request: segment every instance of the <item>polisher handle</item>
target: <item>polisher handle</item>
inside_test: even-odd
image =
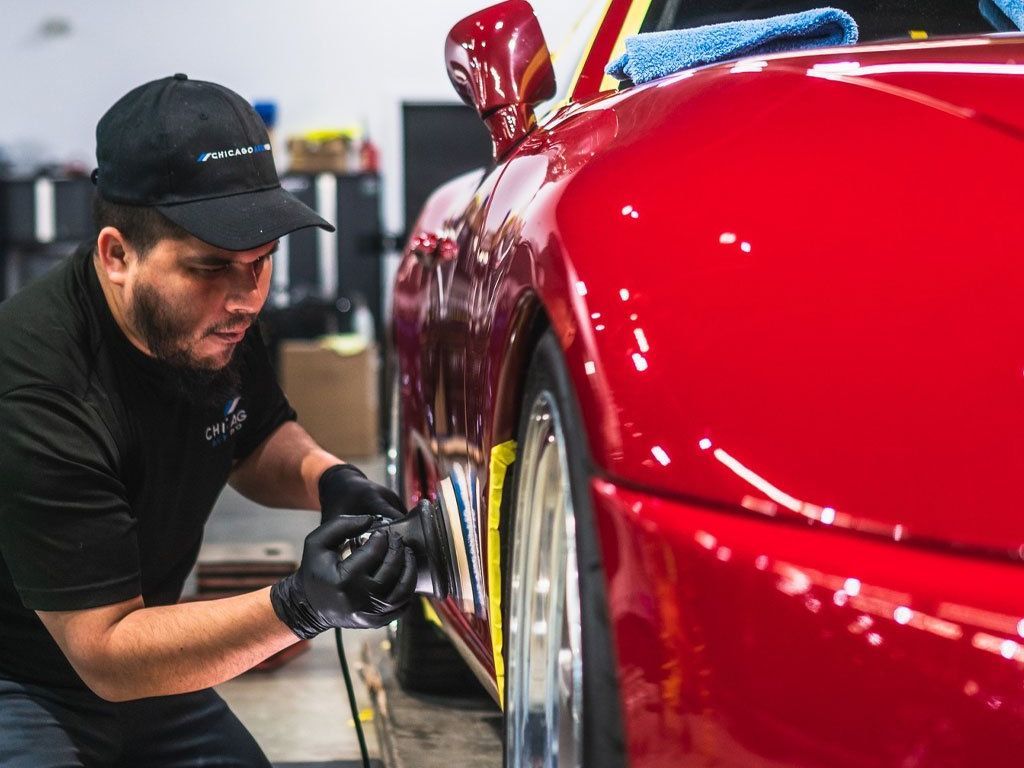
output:
[[[445,599],[450,594],[449,562],[450,552],[446,543],[448,535],[439,527],[445,523],[436,506],[425,498],[411,509],[405,517],[399,520],[392,520],[382,516],[375,516],[375,521],[366,532],[350,541],[350,547],[354,550],[363,544],[374,531],[388,530],[399,535],[402,540],[413,552],[416,559],[418,574],[415,593]]]

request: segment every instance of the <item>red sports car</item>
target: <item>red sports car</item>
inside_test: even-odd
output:
[[[859,44],[726,59],[636,84],[604,74],[631,35],[806,11],[801,4],[610,0],[596,9],[594,34],[553,65],[539,25],[526,1],[509,0],[457,23],[446,44],[449,73],[459,95],[477,110],[494,138],[494,165],[441,186],[421,212],[397,275],[393,298],[394,476],[410,506],[452,477],[463,522],[457,595],[430,603],[449,637],[504,711],[507,766],[1017,766],[1024,761],[1024,515],[1015,499],[1024,493],[1024,201],[1024,36],[998,31],[989,3],[858,0],[843,7],[860,26]],[[424,668],[413,644],[401,651],[406,671]]]

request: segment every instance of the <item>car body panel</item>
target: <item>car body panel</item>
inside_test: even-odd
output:
[[[1024,522],[1011,506],[1024,462],[1024,319],[1016,309],[1024,279],[1014,181],[1024,170],[1021,36],[873,46],[771,57],[702,68],[618,93],[599,93],[561,109],[489,171],[446,184],[428,203],[415,229],[452,240],[452,257],[426,267],[408,252],[395,285],[395,330],[405,412],[406,473],[424,480],[406,493],[412,503],[455,467],[475,481],[473,504],[485,522],[488,451],[515,435],[522,384],[538,319],[553,329],[562,346],[586,427],[614,626],[630,755],[637,765],[780,765],[959,765],[971,753],[996,766],[1019,752],[1024,677],[1017,624],[1024,612],[1019,585]],[[494,673],[488,621],[448,600],[437,609],[483,670]],[[850,577],[868,586],[860,600],[836,597]],[[849,628],[863,614],[873,623],[861,631]]]
[[[770,766],[989,766],[1018,764],[1024,741],[1023,647],[1017,632],[1024,582],[1024,570],[1014,565],[936,553],[835,530],[824,536],[809,528],[751,516],[730,514],[641,494],[598,479],[593,487],[607,574],[631,764],[638,766],[720,766],[724,768],[766,768]]]
[[[977,226],[981,222],[1014,220],[1017,200],[988,192],[1023,170],[1019,139],[985,119],[962,117],[912,98],[805,74],[808,68],[833,62],[828,54],[754,72],[716,67],[604,99],[536,132],[491,178],[504,180],[475,215],[479,233],[457,262],[478,307],[466,330],[481,339],[503,338],[491,327],[533,291],[564,340],[586,414],[602,414],[601,424],[588,424],[592,453],[608,474],[642,486],[779,515],[802,515],[825,522],[898,538],[914,538],[1013,553],[1024,543],[1024,519],[1003,513],[1024,457],[1024,355],[1015,297],[1024,284],[1019,248],[1009,228]],[[1020,42],[941,50],[946,60],[1003,47],[1003,56],[1024,55]],[[828,155],[843,147],[834,169],[797,161],[798,157]],[[967,85],[956,108],[977,112]],[[478,424],[467,437],[482,450],[486,436]],[[868,144],[862,133],[883,130],[887,140]],[[483,341],[472,341],[473,359],[483,366]],[[622,259],[644,264],[624,279]],[[748,121],[736,124],[734,104],[743,102]],[[869,229],[856,221],[867,204],[873,221]],[[992,76],[1020,91],[1019,76]],[[523,275],[518,290],[507,274]],[[471,411],[491,413],[486,402]]]
[[[456,462],[466,467],[466,411],[463,392],[465,363],[464,311],[450,310],[452,298],[465,292],[465,281],[454,276],[451,262],[440,262],[428,268],[407,249],[396,275],[396,289],[393,294],[392,329],[395,338],[403,423],[398,446],[407,504],[412,506],[422,497],[437,498],[435,490],[440,479],[447,476]],[[457,177],[434,192],[425,205],[412,232],[429,233],[448,239],[463,231],[483,202],[481,182],[486,176],[481,170]],[[463,611],[453,600],[437,601],[436,609],[487,675],[482,681],[495,696],[493,659],[486,620]],[[454,307],[465,306],[459,300]]]

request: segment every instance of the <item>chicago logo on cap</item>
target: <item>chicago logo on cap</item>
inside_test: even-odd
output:
[[[243,147],[238,147],[230,149],[211,152],[205,152],[198,155],[197,162],[202,163],[212,160],[216,160],[245,155],[249,155],[269,151],[272,149],[270,143]]]

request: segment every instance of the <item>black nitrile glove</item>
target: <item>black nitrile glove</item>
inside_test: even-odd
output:
[[[388,520],[400,520],[407,514],[398,496],[388,489],[371,481],[357,468],[350,464],[339,464],[331,467],[324,471],[319,480],[318,485],[321,508],[321,524],[340,515],[370,515],[382,517]]]
[[[403,544],[400,536],[384,531],[375,532],[351,554],[342,559],[338,550],[348,541],[365,532],[376,521],[370,516],[340,516],[315,529],[306,537],[300,566],[297,571],[272,586],[270,598],[276,614],[299,638],[308,639],[332,627],[353,628],[382,627],[398,617],[413,593],[418,575],[413,551]]]

